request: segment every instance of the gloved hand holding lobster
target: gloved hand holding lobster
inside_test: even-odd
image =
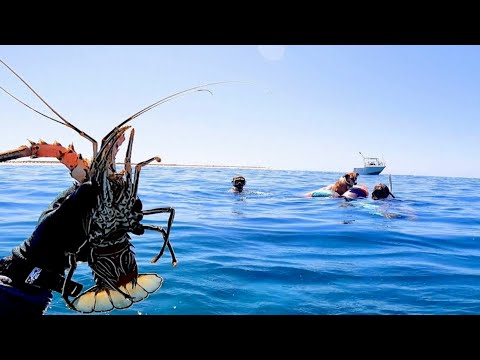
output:
[[[86,243],[87,235],[84,223],[90,213],[96,204],[97,190],[91,183],[84,183],[80,185],[75,185],[61,193],[41,214],[37,226],[29,238],[12,250],[12,254],[0,260],[0,314],[7,315],[43,314],[52,300],[52,291],[64,292],[69,296],[77,296],[84,286],[71,280],[65,282],[64,273],[69,266],[67,254],[82,249],[78,257],[78,261],[85,261],[88,247]]]

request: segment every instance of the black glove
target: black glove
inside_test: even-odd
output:
[[[86,242],[87,238],[86,228],[85,224],[89,214],[96,204],[98,193],[98,187],[89,182],[79,185],[75,185],[60,194],[47,208],[40,216],[37,226],[30,237],[19,246],[13,249],[13,255],[32,263],[36,266],[42,267],[63,274],[65,269],[69,267],[67,253],[77,253],[82,245]]]

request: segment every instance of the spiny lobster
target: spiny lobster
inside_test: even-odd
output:
[[[73,144],[66,148],[56,142],[49,144],[43,141],[31,142],[31,147],[23,146],[16,149],[0,153],[0,162],[27,156],[34,157],[55,157],[69,169],[72,177],[80,183],[91,183],[98,192],[96,205],[87,218],[83,220],[87,235],[83,243],[67,254],[70,264],[62,292],[62,297],[70,309],[86,313],[109,311],[116,309],[124,309],[154,293],[162,286],[163,278],[156,274],[139,274],[129,234],[142,235],[145,230],[153,230],[161,233],[163,237],[163,244],[159,253],[151,262],[156,262],[163,254],[167,246],[172,256],[172,265],[176,267],[177,261],[169,237],[176,210],[170,207],[164,207],[147,210],[142,210],[142,204],[137,195],[140,171],[142,167],[154,161],[162,161],[157,155],[136,165],[134,174],[132,170],[131,155],[135,130],[126,124],[130,121],[157,106],[180,96],[196,91],[212,92],[204,87],[228,82],[217,82],[194,87],[166,97],[141,110],[120,123],[102,139],[100,150],[95,140],[69,122],[50,106],[34,89],[0,58],[0,62],[22,81],[61,121],[48,116],[36,110],[0,87],[6,93],[27,107],[39,114],[72,129],[92,143],[93,147],[92,161],[85,159],[75,151]],[[70,301],[64,287],[72,278],[79,259],[83,261],[85,257],[92,270],[96,285]],[[170,213],[166,230],[159,226],[140,224],[143,216],[159,213]],[[116,173],[115,160],[118,149],[125,140],[125,133],[130,129],[130,134],[123,170]]]

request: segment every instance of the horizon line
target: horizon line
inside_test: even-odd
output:
[[[310,170],[288,169],[273,168],[264,166],[236,165],[221,165],[189,164],[161,163],[152,163],[145,165],[148,166],[178,167],[209,168],[228,168],[251,169],[290,171],[322,172],[333,173],[341,173],[344,171],[322,170]],[[0,165],[63,165],[60,161],[30,160],[8,160],[0,163]],[[379,175],[389,176],[387,175],[398,176],[413,176],[436,177],[462,178],[469,179],[480,179],[477,177],[455,176],[442,175],[444,176],[432,175],[399,174],[384,173]],[[123,165],[125,162],[116,162],[115,165]],[[138,163],[132,162],[132,166]]]
[[[182,167],[214,167],[237,168],[260,169],[272,169],[272,168],[261,166],[239,165],[210,165],[186,164],[164,163],[150,163],[144,166],[159,166]],[[39,161],[31,160],[8,160],[0,163],[0,165],[5,164],[44,164],[59,165],[63,165],[60,161],[53,161],[37,160]],[[116,162],[115,165],[124,165],[124,162]],[[133,165],[139,164],[135,162],[130,163]]]

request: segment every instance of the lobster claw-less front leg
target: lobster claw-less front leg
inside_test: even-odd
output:
[[[89,171],[90,165],[89,161],[83,158],[82,155],[76,152],[73,145],[70,145],[66,148],[56,141],[52,144],[49,144],[42,140],[35,142],[29,140],[30,144],[30,147],[23,145],[16,149],[6,151],[0,153],[0,162],[12,160],[26,157],[35,158],[56,158],[70,170],[70,175],[80,183],[82,183],[89,180]]]

